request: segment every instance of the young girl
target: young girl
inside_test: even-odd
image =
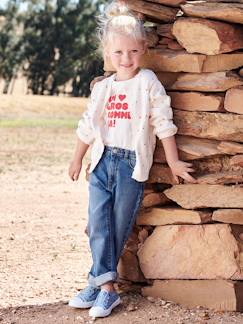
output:
[[[140,60],[146,49],[146,35],[142,22],[128,11],[124,6],[114,3],[109,6],[101,27],[100,38],[104,53],[110,60],[116,70],[115,74],[95,84],[91,94],[91,101],[78,126],[77,133],[78,137],[76,150],[69,171],[70,179],[77,181],[82,167],[82,160],[88,148],[92,143],[89,189],[89,213],[88,230],[93,262],[88,279],[88,286],[69,302],[70,306],[78,308],[91,308],[89,314],[93,317],[104,317],[109,315],[114,307],[120,304],[120,297],[116,292],[113,284],[117,278],[117,265],[125,244],[134,224],[139,207],[143,197],[144,183],[148,178],[149,173],[153,160],[153,154],[157,137],[162,140],[168,164],[177,182],[179,176],[190,182],[197,182],[188,172],[194,171],[191,164],[179,160],[174,135],[177,131],[177,127],[173,124],[170,103],[170,99],[155,74],[151,70],[139,68]]]

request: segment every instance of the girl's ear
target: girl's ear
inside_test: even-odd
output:
[[[105,51],[103,54],[103,58],[104,62],[109,61],[109,56]]]

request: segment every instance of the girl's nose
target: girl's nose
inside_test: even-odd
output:
[[[130,54],[128,53],[124,53],[123,58],[125,61],[129,61],[130,59]]]

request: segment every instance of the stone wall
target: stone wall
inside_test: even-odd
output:
[[[177,142],[180,158],[193,163],[198,184],[190,184],[182,181],[179,185],[175,183],[166,162],[162,145],[158,140],[149,180],[147,184],[142,208],[132,235],[119,265],[121,277],[131,281],[149,283],[142,291],[145,296],[160,297],[190,306],[204,306],[219,310],[243,311],[243,222],[243,52],[243,1],[200,1],[166,0],[126,0],[125,2],[145,20],[148,27],[149,39],[149,49],[142,62],[142,66],[154,70],[171,97],[175,123],[178,127]],[[105,72],[113,71],[111,63],[105,61]]]

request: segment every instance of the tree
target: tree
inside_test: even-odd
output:
[[[29,86],[34,94],[44,94],[45,90],[48,90],[48,79],[52,73],[55,56],[55,43],[54,30],[53,7],[51,0],[47,0],[45,1],[28,1],[28,9],[24,17],[24,32],[23,39],[25,63],[25,74],[29,81]]]
[[[8,92],[8,88],[11,80],[16,74],[18,70],[20,64],[22,60],[22,50],[21,35],[20,31],[21,25],[20,26],[21,20],[19,14],[19,1],[15,0],[9,0],[6,8],[0,8],[0,14],[3,18],[3,23],[0,30],[0,75],[4,78],[5,84],[3,92],[6,93]]]
[[[28,3],[28,9],[25,17],[23,42],[24,46],[24,53],[27,63],[27,68],[25,72],[30,82],[30,87],[35,94],[41,94],[48,93],[52,95],[59,93],[59,87],[68,81],[72,81],[73,88],[72,95],[77,96],[89,95],[89,84],[93,77],[102,72],[102,59],[96,52],[95,30],[96,26],[94,18],[99,12],[100,5],[105,1],[101,0],[97,1],[85,0],[74,1],[62,0],[48,0],[42,1],[30,0],[24,2]]]
[[[82,13],[78,21],[77,25],[77,35],[83,35],[77,38],[78,41],[75,45],[75,52],[77,53],[77,57],[75,69],[75,76],[73,79],[73,96],[86,95],[89,93],[89,85],[91,80],[96,76],[102,74],[103,70],[103,61],[101,57],[97,51],[98,44],[95,35],[96,25],[95,16],[100,13],[100,5],[107,1],[98,1],[91,3],[91,1],[84,1],[80,0],[78,5],[77,10]],[[93,17],[93,19],[89,18]]]

